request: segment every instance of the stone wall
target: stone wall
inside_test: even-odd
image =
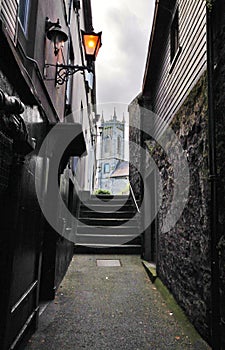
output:
[[[142,178],[138,170],[141,162],[141,157],[139,147],[135,146],[141,146],[141,133],[140,129],[141,121],[141,110],[139,104],[139,96],[133,100],[129,106],[129,119],[130,123],[129,128],[129,170],[130,177],[129,180],[131,185],[134,192],[135,197],[137,200],[141,200],[142,194]]]
[[[146,142],[149,147],[149,151],[156,162],[161,174],[163,186],[163,198],[161,207],[158,216],[158,254],[157,261],[158,275],[173,294],[180,305],[203,337],[209,341],[209,319],[210,297],[210,257],[209,234],[209,194],[208,171],[207,126],[207,78],[205,74],[198,82],[174,117],[171,126],[181,143],[187,157],[190,175],[190,185],[188,202],[179,220],[173,229],[166,233],[162,233],[162,224],[170,206],[173,194],[173,168],[167,158],[167,150],[164,151],[157,146],[153,149],[151,143]],[[174,149],[174,155],[176,151],[173,141],[168,140],[167,145],[168,149]]]
[[[221,323],[222,349],[225,349],[225,165],[225,121],[225,46],[225,28],[224,24],[225,18],[225,3],[219,0],[216,4],[218,7],[216,12],[217,16],[215,19],[215,24],[217,28],[215,28],[215,55],[216,65],[214,73],[214,95],[215,109],[216,131],[217,170],[218,174],[217,180],[218,196],[218,234],[220,238],[218,248],[219,248],[220,280],[220,292],[221,298],[220,303]]]

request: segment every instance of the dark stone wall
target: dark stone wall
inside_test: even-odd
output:
[[[139,104],[138,97],[133,100],[129,106],[129,118],[130,122],[129,131],[129,172],[130,176],[129,180],[137,200],[141,200],[142,194],[142,179],[141,175],[139,171],[141,162],[141,157],[139,147],[135,146],[141,146],[142,139],[140,138],[142,137],[140,129],[141,127],[141,113]]]
[[[214,5],[213,11],[214,41],[215,66],[214,75],[214,96],[215,110],[216,132],[216,144],[217,170],[218,174],[217,178],[218,218],[218,230],[219,242],[218,246],[220,273],[219,277],[220,289],[220,302],[221,324],[222,349],[225,349],[225,165],[225,99],[225,43],[225,3],[221,0],[217,0]]]
[[[162,224],[170,206],[173,194],[173,168],[166,155],[168,149],[173,150],[176,156],[176,145],[170,140],[167,141],[167,147],[164,152],[159,146],[153,147],[151,143],[146,142],[149,148],[149,151],[154,159],[160,171],[163,185],[163,198],[161,207],[158,216],[158,254],[157,261],[158,275],[173,294],[180,305],[203,337],[209,341],[210,284],[210,256],[209,233],[209,199],[208,168],[207,123],[207,78],[205,74],[198,82],[174,117],[171,126],[180,141],[187,156],[190,175],[189,199],[181,217],[173,229],[166,233],[162,233]]]

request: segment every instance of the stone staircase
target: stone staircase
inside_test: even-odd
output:
[[[75,253],[86,252],[105,252],[116,254],[116,253],[141,254],[141,238],[139,230],[138,220],[136,210],[132,201],[129,197],[116,195],[117,196],[101,195],[93,196],[87,201],[82,203],[80,207],[79,220],[76,236]]]

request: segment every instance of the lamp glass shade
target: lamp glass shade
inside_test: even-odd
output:
[[[59,50],[63,48],[65,42],[68,40],[68,36],[64,31],[59,28],[55,27],[54,27],[50,29],[49,29],[47,33],[47,38],[53,43],[54,47],[54,51],[55,55],[57,55],[59,51]]]
[[[86,58],[90,58],[94,61],[96,58],[99,50],[102,44],[101,41],[101,32],[96,34],[96,33],[93,32],[89,33],[82,31],[83,43],[85,51]]]

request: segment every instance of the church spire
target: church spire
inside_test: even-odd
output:
[[[125,123],[125,115],[123,111],[123,117],[122,122]]]
[[[104,123],[104,119],[103,110],[102,111],[101,122]]]
[[[113,120],[117,120],[116,109],[114,106],[114,111]]]

